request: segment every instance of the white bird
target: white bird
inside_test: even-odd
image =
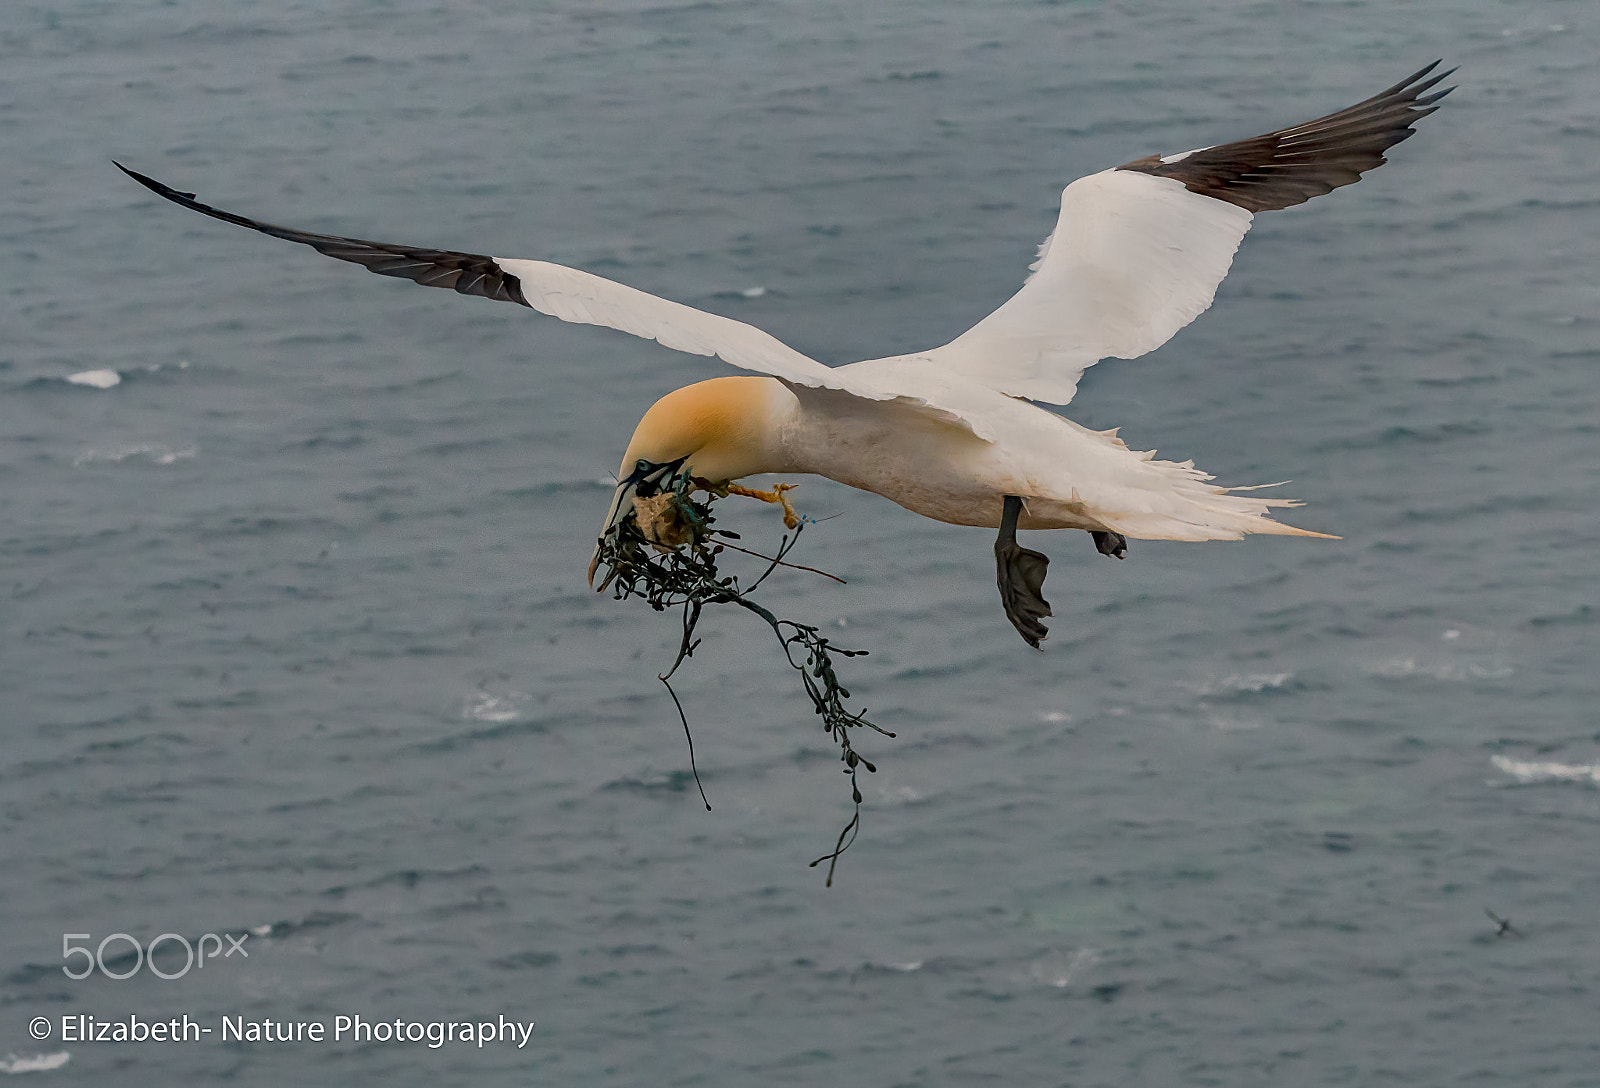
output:
[[[227,213],[116,164],[160,196],[203,214],[295,242],[378,273],[521,304],[565,320],[614,328],[764,375],[712,379],[670,392],[645,412],[628,445],[600,539],[618,530],[640,488],[681,470],[718,485],[760,473],[813,473],[883,496],[914,512],[947,523],[996,528],[997,582],[1007,616],[1025,640],[1037,648],[1051,610],[1041,593],[1048,558],[1016,544],[1016,528],[1088,530],[1104,555],[1124,556],[1127,537],[1191,541],[1241,538],[1248,533],[1325,536],[1271,520],[1269,509],[1299,504],[1216,486],[1190,462],[1172,463],[1129,449],[1112,432],[1094,432],[1032,402],[1070,403],[1084,369],[1105,357],[1132,358],[1151,352],[1207,308],[1256,212],[1288,207],[1358,180],[1450,90],[1423,95],[1451,73],[1432,74],[1439,61],[1347,110],[1251,139],[1131,162],[1078,179],[1064,189],[1059,218],[1019,292],[972,328],[941,348],[831,368],[750,325],[660,298],[580,270],[551,263],[427,249],[302,232]]]

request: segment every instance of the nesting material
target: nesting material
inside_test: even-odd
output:
[[[784,535],[772,556],[758,556],[768,565],[745,586],[737,576],[720,572],[717,562],[737,546],[738,534],[713,527],[712,505],[725,494],[712,491],[703,503],[692,496],[698,488],[689,476],[667,478],[655,494],[634,498],[631,513],[600,541],[596,561],[609,571],[599,586],[620,600],[639,596],[655,610],[681,609],[682,634],[677,657],[661,678],[665,684],[700,643],[694,634],[706,606],[732,604],[761,618],[772,630],[790,667],[799,672],[805,693],[824,730],[836,744],[849,781],[854,811],[831,851],[811,864],[828,861],[828,884],[840,855],[851,845],[860,826],[861,793],[857,781],[857,769],[876,771],[875,765],[853,748],[851,732],[864,727],[889,737],[895,736],[844,705],[850,694],[834,672],[834,657],[859,657],[867,652],[834,646],[815,626],[779,618],[750,596],[780,566],[797,541],[803,525]]]
[[[635,496],[633,500],[636,524],[641,535],[659,550],[665,552],[693,543],[696,539],[696,525],[685,513],[683,502],[675,492],[664,492],[648,497]]]

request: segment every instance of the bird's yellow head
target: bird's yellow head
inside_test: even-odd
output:
[[[711,483],[721,483],[757,473],[783,471],[789,467],[781,447],[780,424],[796,403],[794,395],[780,382],[770,377],[720,377],[675,390],[658,400],[637,424],[618,472],[619,484],[599,536],[602,540],[622,522],[641,483],[653,491],[664,478],[686,471]],[[588,573],[592,583],[599,555],[598,545]]]
[[[754,376],[717,378],[680,388],[659,399],[638,423],[622,461],[618,479],[625,479],[641,460],[660,464],[687,458],[687,467],[694,475],[716,483],[783,468],[775,434],[775,413],[784,398],[792,401],[792,396],[776,379]]]

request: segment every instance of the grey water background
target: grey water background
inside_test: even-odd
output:
[[[1600,690],[1596,654],[1600,478],[1600,27],[1584,3],[759,4],[92,3],[9,4],[0,18],[0,279],[0,1011],[0,1068],[42,1083],[745,1084],[1600,1085]],[[925,522],[880,499],[809,478],[795,498],[816,517],[796,557],[850,581],[782,571],[767,586],[770,605],[873,653],[840,666],[847,685],[899,739],[870,738],[863,831],[829,890],[813,867],[850,812],[838,765],[768,634],[746,615],[714,615],[680,683],[712,812],[695,795],[682,730],[656,675],[672,658],[674,619],[588,591],[582,573],[629,429],[655,397],[723,366],[508,306],[388,280],[163,204],[114,171],[112,156],[227,209],[306,229],[569,263],[758,325],[828,364],[930,346],[954,336],[1014,291],[1069,179],[1131,159],[1246,136],[1350,105],[1439,55],[1461,65],[1456,93],[1361,184],[1257,221],[1211,311],[1151,357],[1092,368],[1067,415],[1242,484],[1290,479],[1297,523],[1344,538],[1195,545],[1134,541],[1125,564],[1098,557],[1081,533],[1031,538],[1053,556],[1048,652],[1025,648],[999,612],[988,533]],[[30,1017],[115,1016],[537,1021],[527,1047],[351,1043],[112,1045],[30,1040]],[[60,935],[254,930],[249,952],[171,981],[63,978]],[[728,502],[725,517],[760,547],[779,536],[771,509]],[[122,376],[109,390],[65,380],[99,368]],[[1523,936],[1496,939],[1485,906],[1511,917]]]

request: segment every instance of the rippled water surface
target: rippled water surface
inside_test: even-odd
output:
[[[1600,802],[1597,647],[1600,504],[1600,27],[1588,5],[1554,2],[1233,4],[96,3],[12,4],[0,25],[0,238],[7,319],[0,349],[0,821],[0,1069],[49,1083],[808,1085],[1600,1085]],[[1015,290],[1068,179],[1131,159],[1250,135],[1349,105],[1438,56],[1461,65],[1456,93],[1360,185],[1258,220],[1211,312],[1150,357],[1092,368],[1069,415],[1239,484],[1291,479],[1299,523],[1343,538],[1195,545],[1134,541],[1127,563],[1103,560],[1079,533],[1046,537],[1056,618],[1045,654],[1019,642],[995,601],[989,533],[925,522],[876,497],[810,478],[795,498],[818,518],[796,556],[850,582],[783,570],[766,586],[770,605],[873,653],[840,666],[851,689],[898,738],[872,738],[862,831],[830,890],[812,867],[849,815],[846,782],[774,645],[749,616],[713,616],[680,684],[712,813],[699,804],[677,715],[655,676],[675,649],[674,619],[589,592],[582,573],[628,431],[653,398],[722,367],[623,336],[388,280],[163,204],[113,170],[113,157],[232,210],[313,230],[569,263],[756,324],[828,364],[948,341]],[[536,1021],[525,1047],[363,1043],[62,1043],[60,1016]],[[173,980],[62,977],[61,936],[252,931],[248,951]],[[758,547],[778,535],[771,510],[726,507]]]

